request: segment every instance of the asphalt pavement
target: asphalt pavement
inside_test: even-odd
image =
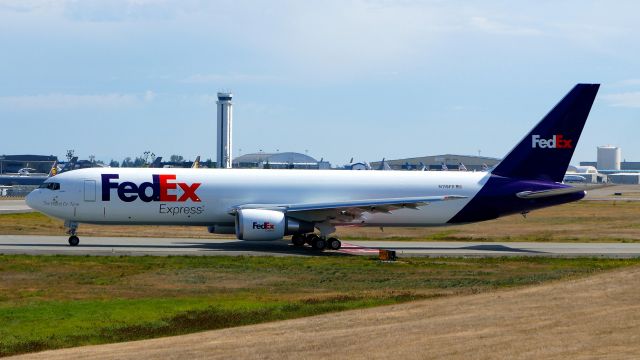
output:
[[[482,257],[509,256],[540,256],[571,257],[586,256],[619,258],[640,257],[640,243],[562,243],[540,242],[429,242],[399,241],[343,241],[343,247],[338,251],[330,251],[318,252],[306,246],[302,248],[294,247],[287,241],[252,242],[248,241],[203,239],[172,238],[108,237],[81,237],[80,246],[69,247],[66,236],[9,235],[0,235],[0,254],[21,254],[44,255],[58,254],[81,255],[149,255],[158,256],[181,255],[214,256],[266,255],[277,256],[320,256],[377,255],[380,249],[396,250],[398,256],[459,256]]]
[[[34,210],[27,206],[24,199],[18,199],[14,200],[0,200],[0,214],[19,213],[33,212]]]

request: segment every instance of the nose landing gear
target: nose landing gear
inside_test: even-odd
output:
[[[79,243],[79,237],[75,234],[77,234],[78,223],[70,221],[65,221],[64,227],[68,228],[67,233],[68,234],[70,235],[68,241],[70,246],[77,246]]]
[[[71,235],[68,240],[70,246],[77,246],[79,243],[79,237],[75,235]]]

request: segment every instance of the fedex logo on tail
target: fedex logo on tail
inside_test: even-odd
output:
[[[551,139],[541,139],[540,135],[532,135],[532,148],[543,148],[564,149],[573,149],[572,139],[566,139],[560,134],[556,134],[558,135],[553,135]]]
[[[138,184],[127,181],[120,183],[118,174],[102,174],[102,201],[111,201],[111,190],[115,188],[119,199],[125,202],[132,202],[139,198],[143,202],[161,201],[162,202],[185,202],[189,200],[196,202],[202,202],[195,192],[202,183],[195,183],[189,184],[182,182],[176,182],[176,175],[165,174],[159,175],[156,174],[152,175],[152,182],[145,182]],[[182,194],[178,197],[177,188],[182,189]]]

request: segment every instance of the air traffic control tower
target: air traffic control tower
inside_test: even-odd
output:
[[[232,99],[233,93],[220,92],[216,94],[218,98],[217,105],[217,159],[216,163],[218,168],[232,168]]]

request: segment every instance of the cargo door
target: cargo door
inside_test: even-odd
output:
[[[96,200],[96,181],[94,180],[84,180],[84,201],[87,202],[95,202]]]

